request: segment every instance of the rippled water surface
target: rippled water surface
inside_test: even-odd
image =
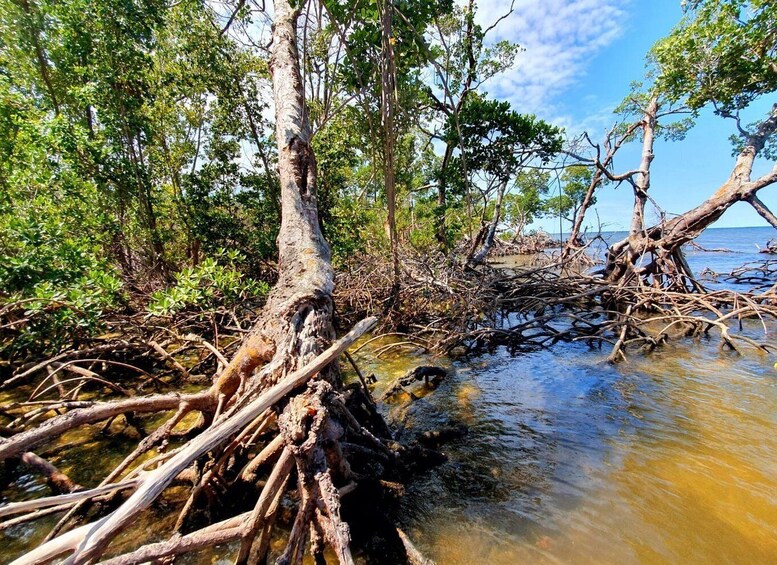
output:
[[[647,356],[629,355],[629,362],[614,366],[606,363],[607,351],[592,350],[582,343],[560,344],[551,350],[513,357],[502,348],[489,355],[454,363],[453,375],[439,390],[406,408],[409,425],[424,429],[452,422],[468,424],[471,433],[445,447],[450,461],[414,484],[406,501],[408,531],[423,551],[439,563],[732,563],[777,563],[777,357],[749,349],[740,354],[721,350],[717,336],[708,339],[677,341]],[[712,253],[688,249],[689,262],[697,272],[707,267],[724,274],[745,262],[765,258],[757,251],[774,233],[772,229],[708,230],[698,242],[707,249],[728,249]],[[763,328],[751,323],[744,333],[777,344],[777,324],[770,325],[765,338]],[[404,359],[411,366],[419,360]]]
[[[706,339],[676,341],[647,356],[630,354],[628,362],[614,366],[606,362],[608,350],[591,350],[583,343],[559,344],[554,349],[514,357],[502,348],[476,358],[453,361],[428,358],[406,350],[394,349],[379,359],[373,357],[381,342],[357,356],[363,369],[379,376],[378,392],[392,379],[419,364],[432,362],[451,368],[451,374],[437,390],[412,403],[393,405],[391,415],[406,422],[403,438],[452,423],[468,425],[469,434],[443,447],[450,460],[411,483],[404,501],[404,528],[422,551],[440,564],[587,563],[777,563],[777,357],[746,348],[741,355],[720,349],[716,335]],[[92,485],[123,456],[126,447],[76,431],[60,441],[52,459],[79,482]],[[764,243],[774,232],[735,233],[727,230],[711,230],[703,246],[731,248],[731,252],[690,255],[695,270],[708,265],[722,273],[748,260],[759,259],[754,242]],[[10,559],[37,543],[55,518],[0,533],[0,562]],[[41,496],[48,492],[38,479],[25,475],[0,495],[0,499]],[[164,530],[175,514],[163,506],[127,536]],[[772,324],[765,339],[762,327],[752,323],[744,331],[755,338],[776,343],[777,325]],[[188,563],[212,562],[231,553],[222,547],[212,554],[189,558]]]
[[[407,408],[410,425],[425,428],[450,421],[469,425],[470,435],[445,447],[450,461],[414,484],[407,499],[409,532],[428,555],[441,563],[592,562],[600,563],[705,562],[774,563],[777,559],[777,370],[774,357],[751,350],[742,355],[720,350],[717,338],[676,344],[616,367],[606,363],[606,352],[591,351],[583,344],[560,345],[549,351],[513,357],[501,350],[468,363],[455,363],[455,374],[437,391]]]

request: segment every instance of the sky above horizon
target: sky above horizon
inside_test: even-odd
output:
[[[524,48],[512,69],[490,81],[485,87],[491,97],[510,101],[515,110],[533,114],[566,128],[569,133],[587,132],[598,143],[616,120],[613,110],[628,93],[630,84],[643,78],[645,55],[656,41],[667,34],[682,16],[679,0],[516,0],[514,12],[498,24],[489,39],[493,41],[505,39],[518,43]],[[696,124],[682,142],[657,141],[651,173],[651,195],[668,215],[681,213],[699,204],[729,177],[734,161],[729,136],[735,132],[735,124],[706,111],[697,119]],[[600,189],[596,208],[599,213],[586,218],[586,225],[595,230],[600,220],[603,230],[620,230],[628,227],[633,197],[629,185],[623,184],[615,191],[611,186]],[[713,227],[761,226],[768,225],[747,203],[737,203]],[[509,3],[502,0],[479,0],[477,16],[479,23],[489,26],[509,9]],[[615,160],[615,169],[623,171],[639,168],[640,144],[633,143],[621,150]],[[777,190],[766,188],[758,196],[773,210],[777,209]],[[545,218],[531,226],[558,233],[558,219]],[[764,114],[771,103],[764,100],[752,109],[753,121]],[[772,165],[762,161],[755,172],[766,172]],[[657,213],[652,209],[647,218],[657,220]]]

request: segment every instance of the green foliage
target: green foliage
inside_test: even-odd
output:
[[[466,91],[510,68],[515,64],[515,59],[523,49],[517,44],[502,40],[491,43],[486,41],[486,31],[474,21],[478,6],[473,1],[472,12],[468,11],[466,6],[454,6],[452,11],[438,16],[435,22],[439,38],[432,44],[431,49],[439,65],[443,67],[443,77],[438,74],[434,74],[434,85],[443,92],[447,88],[452,97],[466,96]]]
[[[78,339],[92,335],[100,329],[102,315],[122,303],[122,284],[118,276],[99,255],[99,249],[88,237],[68,231],[62,219],[56,217],[56,210],[38,200],[28,211],[28,215],[21,216],[17,213],[0,215],[0,290],[0,310],[3,314],[4,331],[0,331],[0,358],[19,355],[54,353]],[[40,215],[44,210],[50,217]]]
[[[519,183],[523,183],[525,190],[525,200],[521,201],[521,196],[507,197],[507,213],[511,215],[510,221],[515,222],[522,211],[532,217],[537,211],[531,201],[539,197],[539,185],[531,182],[527,167],[546,163],[562,148],[562,130],[531,115],[524,115],[512,110],[509,103],[484,99],[476,94],[467,98],[460,112],[457,125],[451,117],[446,126],[446,141],[462,148],[466,159],[466,172],[482,195],[481,217],[491,216],[489,208],[495,204],[490,201],[496,194],[505,192],[510,181],[519,177]],[[451,171],[458,171],[459,179],[451,178],[451,186],[455,192],[464,192],[468,190],[464,172],[465,160],[459,155],[452,163]],[[471,228],[474,218],[469,218]]]
[[[274,267],[280,210],[275,148],[266,87],[269,74],[265,51],[222,32],[210,4],[195,0],[0,0],[0,259],[0,297],[5,305],[22,300],[33,317],[13,328],[20,350],[38,343],[49,350],[98,330],[100,314],[124,305],[121,280],[127,288],[172,286],[155,294],[149,309],[165,315],[187,308],[207,308],[266,293],[266,285],[255,281]],[[513,112],[508,104],[485,100],[476,92],[482,82],[510,67],[521,48],[506,41],[489,42],[471,12],[448,1],[404,0],[394,2],[391,42],[396,62],[394,132],[381,131],[380,107],[382,50],[379,2],[370,0],[357,6],[343,0],[326,1],[320,27],[312,23],[303,56],[310,114],[317,129],[312,140],[318,163],[318,213],[336,265],[370,245],[389,246],[384,227],[386,197],[382,174],[384,141],[389,134],[395,142],[396,214],[401,240],[423,251],[437,245],[436,219],[444,213],[446,236],[453,242],[476,223],[472,180],[463,177],[465,159],[471,173],[507,181],[517,178],[518,189],[504,202],[508,219],[534,217],[544,181],[534,186],[522,169],[528,162],[545,162],[559,149],[559,131],[536,118]],[[432,99],[443,83],[427,74],[433,56],[446,58],[446,86],[458,97],[469,88],[474,92],[462,109],[462,140]],[[432,121],[445,131],[446,141],[456,147],[444,165],[424,128]],[[252,26],[254,8],[249,2],[236,13],[235,25]],[[439,207],[437,185],[445,177],[449,199]]]
[[[566,168],[561,177],[562,186],[560,194],[553,195],[543,202],[544,214],[549,217],[556,217],[561,216],[573,223],[577,215],[592,181],[593,175],[591,168],[581,165],[574,165]],[[596,202],[597,197],[593,196],[591,204]]]
[[[504,216],[505,221],[511,224],[519,236],[525,227],[543,213],[544,199],[549,190],[550,172],[533,169],[519,172],[514,181],[514,190],[505,195],[503,204]]]
[[[239,252],[234,251],[222,251],[213,258],[206,258],[196,267],[187,267],[177,274],[175,284],[169,288],[153,293],[148,308],[149,313],[159,316],[167,316],[186,309],[209,309],[222,305],[230,305],[249,298],[262,298],[269,292],[269,287],[266,283],[245,277],[235,265],[243,260]]]
[[[207,163],[194,173],[182,176],[182,184],[184,191],[182,201],[189,218],[191,234],[201,243],[206,254],[213,254],[223,247],[239,250],[245,258],[245,265],[250,273],[260,273],[262,262],[276,256],[276,239],[280,222],[280,207],[276,195],[278,188],[273,175],[271,186],[266,175],[246,174],[240,172],[237,164],[224,158]],[[240,148],[233,147],[235,158]]]
[[[652,55],[659,69],[658,79],[660,87],[673,100],[685,99],[691,108],[698,109],[712,102],[721,114],[730,114],[747,107],[754,99],[777,89],[777,31],[774,24],[777,19],[777,4],[771,0],[697,0],[687,4],[684,18],[668,37],[658,42],[653,49]]]
[[[337,264],[344,262],[348,257],[365,249],[365,229],[369,221],[377,221],[366,207],[364,200],[359,198],[361,191],[357,171],[364,157],[353,148],[360,145],[358,117],[354,109],[350,108],[333,117],[314,137],[313,144],[318,166],[317,191],[318,211],[324,234],[331,248],[333,261]]]
[[[376,0],[361,2],[356,10],[351,0],[326,0],[324,4],[337,25],[348,32],[349,48],[342,68],[343,78],[347,86],[355,92],[365,87],[373,92],[372,99],[374,106],[379,101],[381,48],[381,32],[380,3]],[[430,50],[425,40],[424,33],[428,25],[437,18],[451,12],[453,5],[452,0],[397,0],[392,3],[395,14],[392,20],[392,35],[397,75],[397,90],[401,91],[410,85],[419,83],[418,70],[428,61]]]
[[[92,210],[99,210],[102,224],[94,227],[110,241],[110,257],[130,276],[163,278],[166,271],[187,260],[196,260],[195,249],[200,245],[208,251],[232,243],[238,232],[255,234],[237,246],[251,256],[272,257],[273,226],[277,226],[276,185],[262,112],[266,107],[258,93],[258,81],[268,76],[266,63],[219,34],[209,8],[196,0],[168,3],[161,0],[67,0],[26,2],[0,0],[0,94],[3,104],[0,113],[0,151],[8,153],[9,147],[46,156],[35,163],[36,173],[48,187],[57,190],[66,183],[88,183],[94,187]],[[240,231],[234,226],[223,236],[218,221],[192,206],[215,203],[240,209]],[[7,183],[32,167],[30,159],[13,159],[0,165],[0,182]],[[257,151],[247,169],[237,167],[249,139]]]
[[[475,21],[478,7],[475,1],[460,5],[455,5],[452,11],[436,18],[431,46],[431,51],[435,59],[432,83],[423,90],[422,102],[426,102],[431,109],[429,121],[442,121],[444,128],[443,139],[446,143],[445,156],[440,160],[434,177],[439,187],[433,219],[438,245],[449,249],[461,233],[462,226],[471,222],[463,220],[462,209],[471,196],[471,187],[465,175],[464,158],[454,156],[454,152],[462,150],[457,141],[457,135],[450,135],[450,129],[458,124],[460,111],[470,96],[485,94],[479,91],[485,82],[512,67],[521,49],[520,45],[504,40],[492,42],[486,37],[487,31]]]
[[[524,115],[512,110],[509,102],[503,101],[486,100],[479,96],[470,96],[460,112],[458,126],[450,118],[446,129],[446,140],[463,146],[466,156],[468,168],[473,171],[482,171],[500,181],[506,181],[532,160],[545,163],[561,149],[561,130],[531,115]]]
[[[616,128],[616,132],[624,136],[632,124],[643,121],[653,102],[655,102],[655,118],[654,135],[668,141],[682,141],[695,123],[697,112],[683,105],[683,101],[674,101],[655,85],[654,69],[648,73],[652,82],[649,86],[639,82],[634,82],[630,85],[631,89],[629,94],[613,112],[624,120]],[[644,129],[640,127],[633,132],[632,137],[641,139]],[[686,115],[668,122],[665,117],[679,114]]]
[[[14,317],[13,350],[54,349],[98,329],[100,315],[122,303],[118,273],[143,284],[148,277],[164,282],[166,274],[189,262],[196,264],[202,251],[211,255],[222,246],[242,251],[239,268],[253,273],[274,256],[279,213],[277,181],[259,82],[268,76],[266,63],[218,33],[209,8],[197,0],[170,3],[159,0],[38,0],[31,2],[0,0],[0,258],[0,298]],[[238,263],[222,268],[205,261],[171,290],[175,304],[204,304],[208,300],[233,300],[237,294],[266,291],[258,283],[236,282]],[[201,296],[182,291],[198,281],[210,289]],[[30,316],[19,312],[13,304],[22,300]]]

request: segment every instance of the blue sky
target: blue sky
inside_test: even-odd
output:
[[[514,13],[494,30],[493,40],[510,39],[526,48],[519,56],[513,69],[490,82],[486,87],[492,97],[509,100],[518,111],[531,113],[565,127],[571,132],[588,131],[594,141],[600,141],[615,119],[612,111],[627,93],[631,82],[643,78],[644,56],[656,40],[666,35],[681,17],[680,0],[516,0]],[[684,142],[657,142],[653,164],[651,195],[667,213],[680,213],[700,203],[727,179],[733,165],[729,136],[736,130],[733,124],[704,111]],[[606,187],[599,193],[597,211],[605,230],[623,229],[628,226],[632,198],[630,187],[624,184],[617,191]],[[714,226],[719,227],[766,225],[749,205],[741,203],[732,207]],[[509,3],[498,0],[480,0],[478,17],[481,23],[490,24],[509,8]],[[638,168],[640,147],[633,144],[621,150],[615,162],[616,171]],[[777,209],[777,190],[768,187],[758,195],[773,210]],[[765,100],[753,109],[752,122],[764,114],[771,102]],[[558,221],[545,218],[533,226],[558,231]],[[760,171],[765,172],[772,164],[760,163]],[[596,224],[593,214],[587,224]]]

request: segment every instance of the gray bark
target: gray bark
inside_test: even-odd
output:
[[[762,217],[773,227],[777,230],[777,218],[774,214],[755,194],[750,197],[746,199],[758,213]]]
[[[777,130],[777,103],[768,116],[749,137],[736,159],[731,175],[712,196],[698,206],[668,221],[646,229],[642,234],[632,235],[610,247],[603,275],[610,281],[627,281],[637,276],[648,275],[661,276],[683,270],[681,246],[691,241],[722,216],[725,211],[736,202],[752,200],[760,190],[777,182],[777,165],[768,173],[754,180],[751,179],[754,161],[769,139]],[[654,260],[645,268],[637,269],[636,265],[642,255],[654,255]]]
[[[478,250],[473,254],[468,262],[472,265],[476,265],[484,263],[493,245],[495,238],[498,225],[501,218],[501,209],[507,185],[507,180],[500,182],[494,212],[491,223],[489,224],[482,242]]]
[[[296,28],[299,11],[284,0],[276,0],[272,49],[270,62],[276,118],[276,142],[278,146],[278,174],[281,187],[281,225],[277,240],[279,252],[279,279],[251,333],[220,378],[220,386],[225,396],[230,396],[250,382],[253,387],[261,390],[307,362],[325,349],[334,336],[332,321],[334,277],[330,262],[330,249],[322,234],[318,217],[316,194],[317,169],[315,157],[310,144],[310,127],[304,99],[299,64]],[[262,362],[267,364],[255,378],[253,372]]]
[[[640,171],[634,184],[634,202],[630,234],[635,235],[644,231],[645,227],[645,207],[647,200],[647,194],[650,187],[650,168],[655,155],[653,151],[657,121],[657,114],[659,106],[657,96],[652,96],[644,115],[642,123],[643,135],[642,155],[640,165]]]

